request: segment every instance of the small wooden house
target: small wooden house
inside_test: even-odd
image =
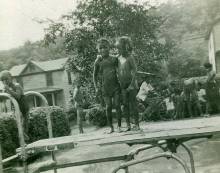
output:
[[[30,61],[26,64],[14,66],[10,70],[14,80],[16,80],[24,89],[24,91],[36,91],[42,93],[46,98],[50,106],[60,106],[66,109],[68,108],[70,96],[70,92],[72,88],[73,75],[65,69],[65,65],[67,61],[67,58],[63,58],[61,59],[45,61],[39,62],[41,61]],[[28,98],[30,108],[31,107],[35,107],[40,105],[40,99],[34,96]]]

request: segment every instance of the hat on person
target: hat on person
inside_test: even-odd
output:
[[[2,81],[9,78],[10,76],[11,78],[11,73],[7,70],[5,70],[1,72],[0,75],[0,80]]]

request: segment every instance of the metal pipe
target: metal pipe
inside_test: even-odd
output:
[[[165,141],[158,141],[158,143],[154,144],[156,145],[150,144],[146,145],[132,150],[127,154],[128,158],[127,160],[130,160],[135,157],[133,156],[136,155],[141,151],[142,151],[153,148],[157,147],[162,148],[160,147],[168,142]]]
[[[25,96],[27,97],[33,95],[31,96],[36,96],[40,98],[43,102],[43,106],[47,107],[48,105],[48,103],[46,99],[41,93],[33,91],[27,91],[29,92],[25,92]],[[48,128],[49,138],[53,138],[52,125],[50,114],[45,115],[47,116],[47,122]]]
[[[3,173],[3,166],[2,155],[1,142],[0,144],[0,173]]]
[[[25,96],[27,97],[30,96],[30,95],[39,97],[43,102],[43,104],[46,108],[47,107],[49,106],[46,98],[45,97],[45,96],[38,92],[34,91],[27,91],[29,92],[25,92]],[[46,114],[47,120],[47,124],[49,136],[49,138],[53,138],[52,123],[51,118],[49,113]],[[54,162],[55,161],[56,163],[56,159],[54,151],[51,151],[51,156]],[[57,169],[55,167],[54,169],[54,173],[57,173]]]
[[[19,106],[16,100],[10,95],[6,93],[0,93],[0,98],[2,98],[9,99],[12,103],[15,109],[15,115],[17,123],[19,137],[19,141],[21,148],[21,153],[23,162],[26,162],[26,155],[25,146],[26,146],[24,138],[24,134],[22,125],[21,114]],[[27,172],[27,168],[25,167],[24,166],[24,171],[25,173]]]
[[[130,166],[144,162],[152,160],[159,158],[165,157],[167,158],[171,158],[175,160],[184,168],[185,172],[186,173],[190,173],[189,168],[187,166],[186,162],[177,156],[176,156],[173,154],[169,152],[164,152],[166,153],[161,153],[153,155],[149,157],[144,158],[136,160],[133,160],[122,164],[111,172],[113,173],[117,173],[120,169],[124,169]]]
[[[191,169],[191,173],[195,173],[195,168],[193,154],[191,150],[190,149],[186,144],[182,143],[181,145],[187,152],[189,156],[190,160]]]

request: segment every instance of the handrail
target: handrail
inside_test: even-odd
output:
[[[41,93],[34,91],[29,91],[24,93],[26,97],[33,95],[38,97],[42,99],[40,100],[42,100],[45,107],[49,106],[48,105],[48,103],[46,99]],[[52,122],[51,119],[50,114],[45,115],[47,116],[47,124],[48,128],[49,138],[53,138],[52,126]]]
[[[121,169],[126,169],[130,166],[134,165],[148,161],[163,157],[173,159],[175,160],[184,168],[185,172],[186,173],[190,173],[189,168],[187,166],[186,162],[177,156],[176,156],[173,154],[169,152],[164,152],[166,153],[160,153],[144,158],[136,160],[133,160],[122,164],[113,170],[112,173],[116,173]]]
[[[28,172],[27,167],[26,159],[26,155],[25,146],[26,146],[24,138],[24,133],[22,125],[21,114],[21,112],[18,104],[16,100],[10,95],[6,93],[0,93],[0,98],[2,98],[9,99],[12,103],[15,109],[15,114],[18,130],[19,137],[19,141],[21,149],[21,153],[22,159],[24,163],[24,171],[25,173]],[[47,107],[48,105],[48,103],[45,97],[40,93],[33,91],[29,91],[23,94],[27,97],[31,95],[33,95],[39,97],[43,102],[43,106]],[[51,138],[53,137],[52,128],[52,124],[50,116],[50,114],[46,114],[47,118],[47,122],[48,128],[49,138]],[[3,173],[3,162],[2,157],[1,148],[0,149],[0,172]],[[0,142],[0,147],[1,147],[1,143]],[[53,153],[52,154],[53,156]]]
[[[46,99],[41,93],[34,91],[29,91],[24,93],[26,97],[30,96],[31,95],[37,96],[38,97],[42,99],[40,100],[42,100],[45,107],[49,106],[48,105],[48,103]],[[51,118],[49,113],[47,113],[46,116],[47,120],[47,124],[49,136],[49,138],[53,138],[52,123]],[[56,158],[54,153],[52,150],[51,154],[53,161],[56,162]],[[57,173],[57,171],[55,167],[54,169],[54,173]]]
[[[12,96],[6,93],[0,93],[0,98],[2,98],[9,99],[12,103],[15,109],[15,115],[18,129],[19,141],[21,148],[21,155],[23,156],[22,158],[25,162],[26,158],[25,149],[25,145],[24,134],[22,125],[21,114],[18,103],[17,102]],[[4,168],[3,167],[2,159],[1,158],[0,163],[0,169]],[[3,172],[3,170],[0,170],[1,171]],[[2,158],[2,155],[0,157]]]

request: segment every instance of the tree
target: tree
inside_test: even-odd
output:
[[[211,25],[219,15],[220,1],[216,0],[203,0],[199,1],[195,0],[185,0],[181,1],[171,1],[162,5],[158,9],[158,13],[164,16],[165,19],[163,24],[161,27],[161,33],[160,37],[164,39],[172,47],[170,59],[168,67],[173,77],[179,77],[198,75],[202,69],[199,69],[201,65],[208,60],[208,44],[205,38],[209,29]],[[191,65],[186,65],[191,61]]]
[[[169,57],[170,50],[168,44],[163,44],[158,41],[159,28],[163,23],[163,18],[159,15],[154,15],[155,7],[149,6],[148,4],[142,5],[137,3],[131,4],[120,3],[115,0],[81,0],[79,3],[75,11],[67,15],[63,15],[63,21],[59,23],[51,23],[45,38],[45,42],[53,42],[53,39],[61,35],[64,37],[65,41],[66,50],[72,57],[69,61],[69,69],[73,71],[77,70],[81,70],[86,82],[91,82],[91,74],[93,67],[93,63],[97,56],[96,43],[100,37],[105,37],[110,39],[113,44],[118,36],[127,35],[131,37],[134,47],[134,55],[138,63],[138,69],[141,70],[156,73],[160,72],[160,61]],[[64,27],[67,22],[69,26]]]

